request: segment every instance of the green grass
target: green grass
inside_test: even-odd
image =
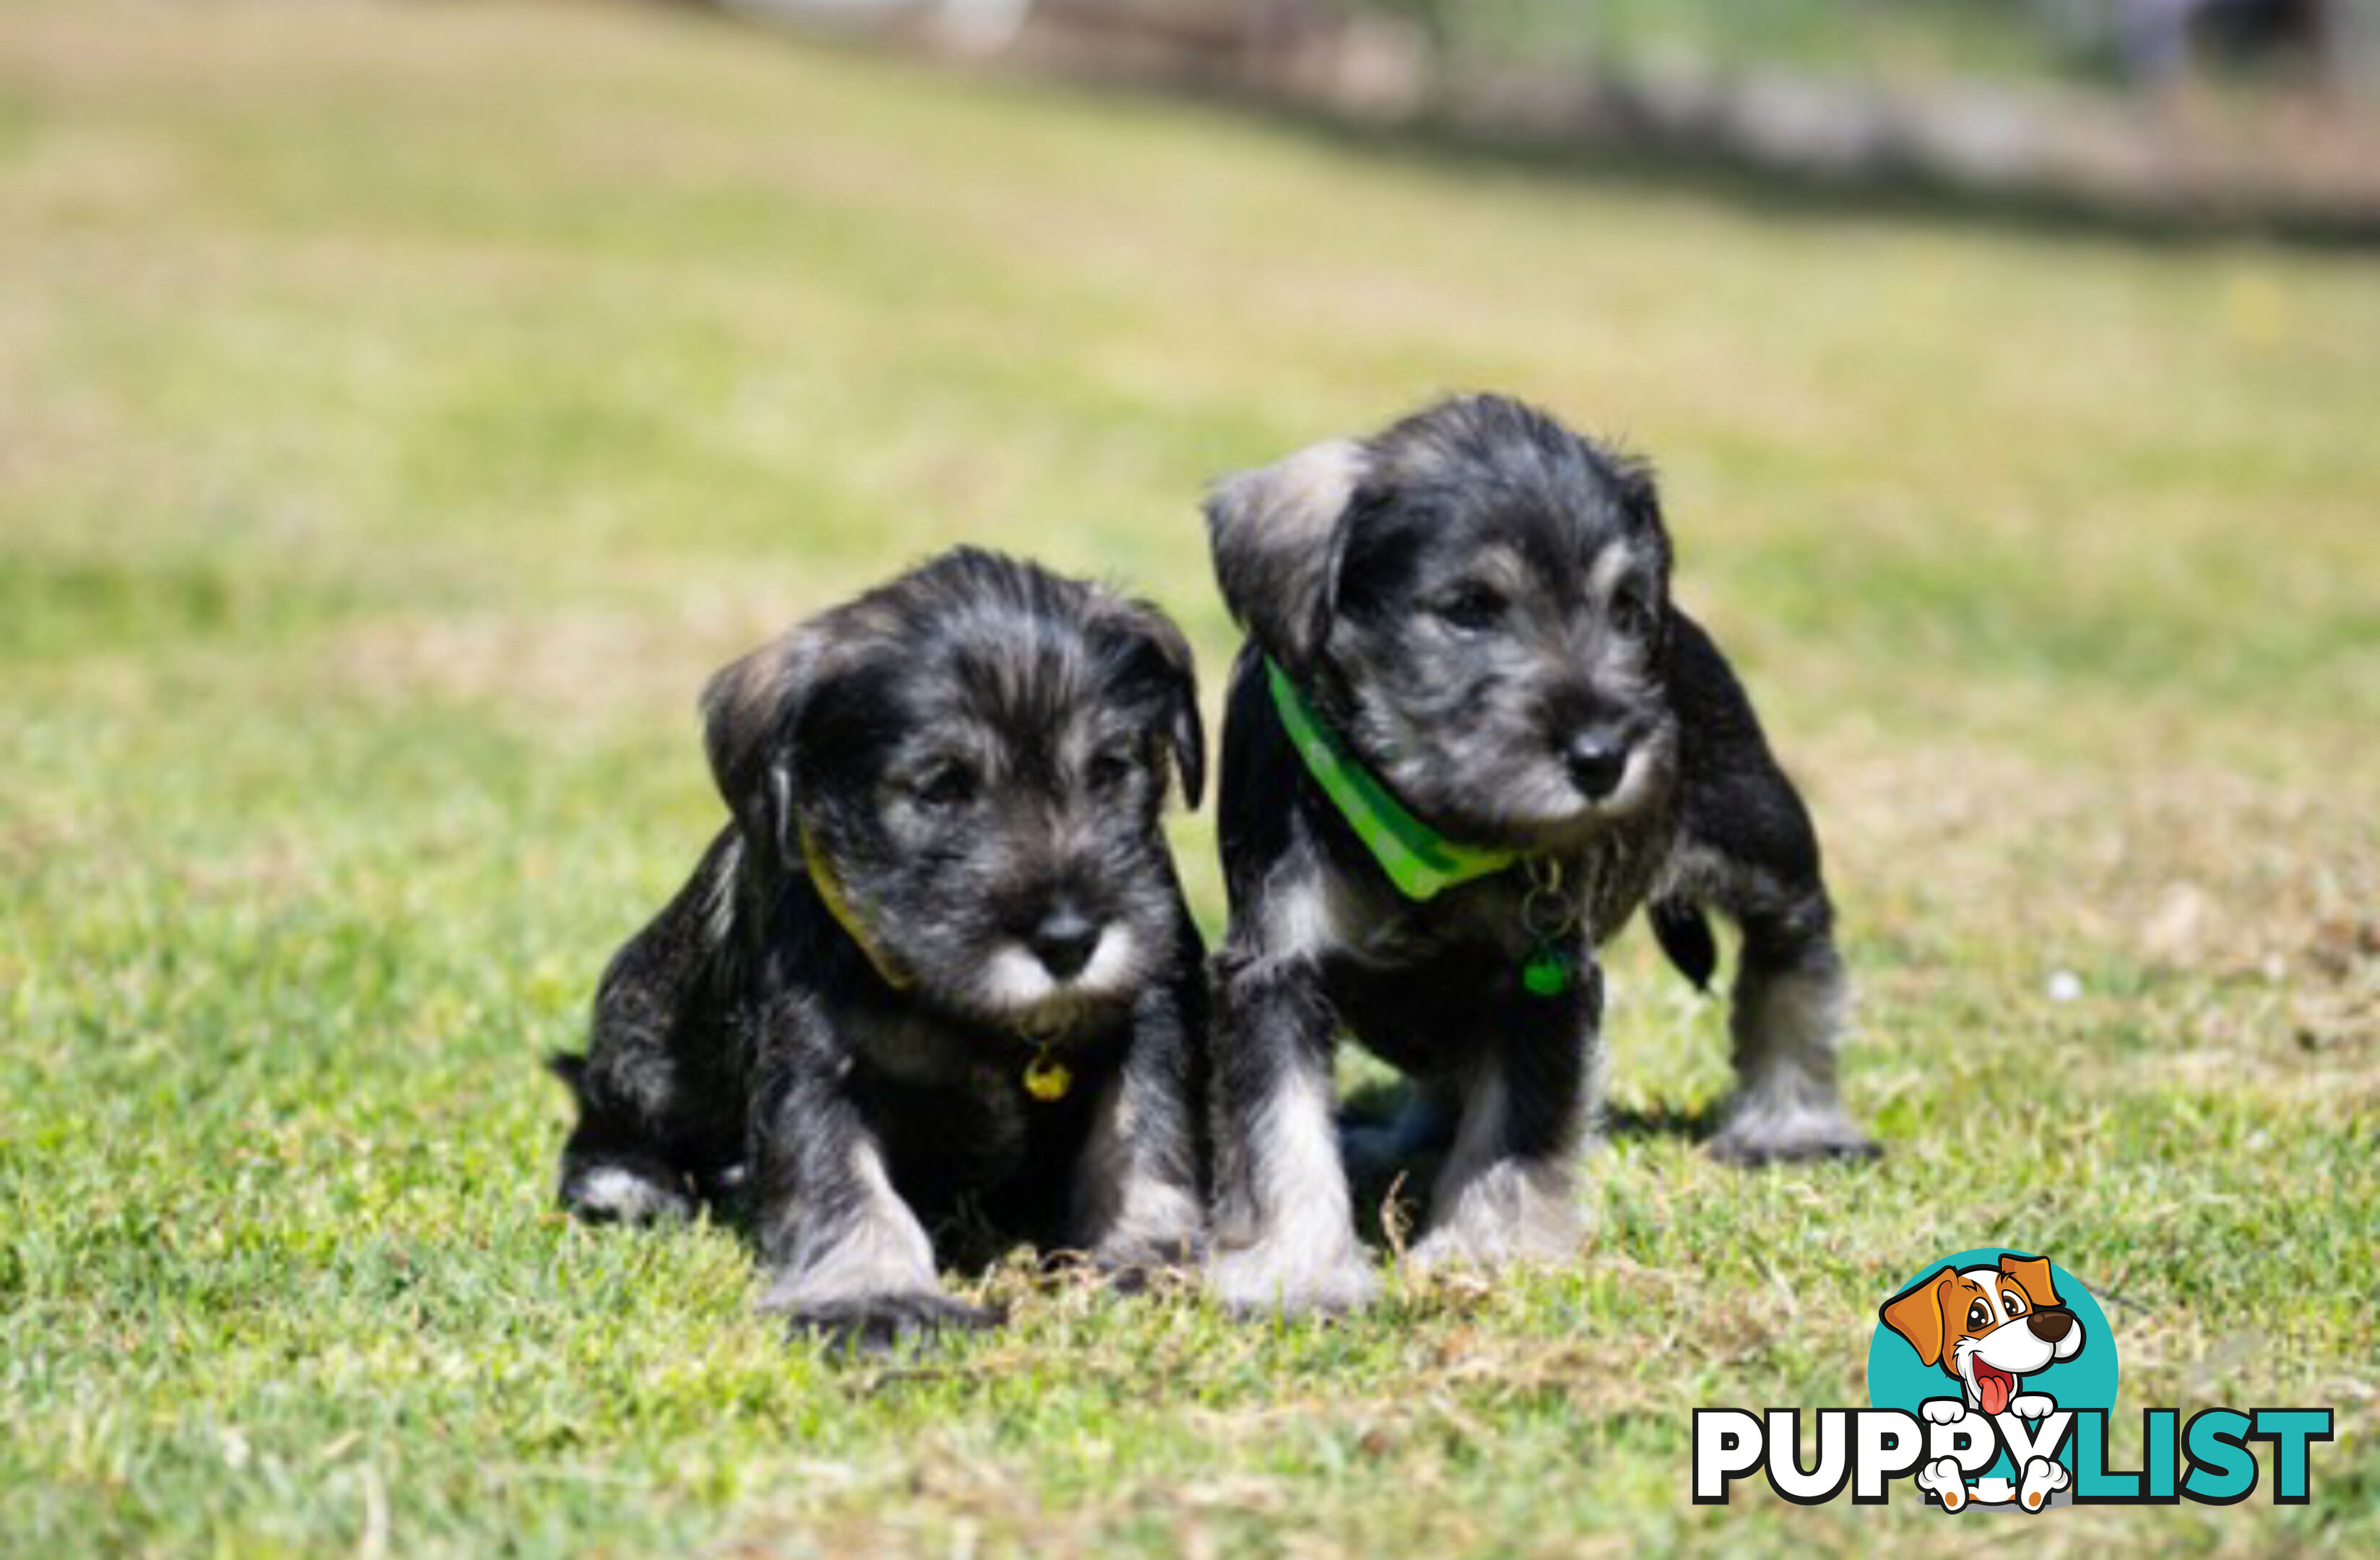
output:
[[[2228,245],[2157,248],[1919,221],[1747,212],[1709,199],[1332,146],[1206,110],[963,76],[779,41],[672,9],[7,4],[0,24],[0,1553],[1420,1552],[1929,1546],[1945,1536],[1921,1511],[1685,1504],[1694,1406],[1859,1403],[1875,1304],[1930,1257],[1993,1240],[2047,1250],[2108,1300],[2124,1363],[2123,1457],[2142,1404],[2335,1404],[2342,1439],[2315,1452],[2313,1504],[2053,1515],[2025,1542],[2222,1552],[2380,1545],[2380,1357],[2370,1292],[2380,1240],[2380,277],[2367,259]],[[1126,1302],[997,1271],[1014,1325],[897,1369],[822,1362],[750,1314],[747,1259],[716,1229],[643,1237],[575,1229],[547,1205],[565,1106],[535,1058],[576,1040],[601,962],[686,870],[719,817],[690,719],[701,677],[781,623],[945,542],[989,539],[1149,589],[1190,626],[1212,681],[1231,650],[1192,505],[1208,478],[1472,384],[1521,392],[1660,457],[1687,599],[1733,647],[1821,817],[1864,1006],[1846,1091],[1891,1144],[1878,1167],[1729,1173],[1667,1133],[1620,1134],[1585,1179],[1596,1230],[1574,1272],[1416,1291],[1343,1327],[1232,1327],[1187,1295]],[[1614,1101],[1633,1112],[1694,1111],[1725,1087],[1723,1022],[1631,937],[1614,951]],[[1220,921],[1210,822],[1177,830],[1198,912]]]

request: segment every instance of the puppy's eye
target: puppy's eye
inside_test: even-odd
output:
[[[2003,1305],[2008,1316],[2012,1319],[2021,1314],[2024,1309],[2023,1302],[2021,1298],[2011,1293],[2003,1296]]]
[[[964,805],[975,798],[978,788],[977,777],[965,765],[948,762],[928,770],[912,787],[912,797],[920,807],[934,811],[949,811]]]
[[[1631,587],[1622,589],[1613,599],[1610,610],[1611,622],[1619,631],[1631,637],[1643,637],[1650,631],[1656,619],[1650,595],[1638,587]]]
[[[1463,632],[1479,632],[1492,627],[1504,616],[1508,604],[1504,596],[1489,586],[1471,584],[1459,587],[1434,604],[1431,611],[1447,624]]]
[[[1967,1318],[1967,1326],[1972,1329],[1979,1329],[1990,1325],[1993,1320],[1989,1310],[1981,1300],[1972,1303]]]
[[[1135,766],[1133,755],[1127,750],[1114,749],[1100,753],[1092,758],[1086,771],[1087,783],[1093,793],[1103,796],[1114,794],[1127,783],[1135,771]]]

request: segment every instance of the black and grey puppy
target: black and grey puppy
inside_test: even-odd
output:
[[[1873,1152],[1836,1103],[1835,1048],[1844,988],[1815,835],[1801,800],[1772,757],[1744,694],[1711,639],[1669,599],[1671,550],[1649,472],[1515,401],[1481,395],[1439,404],[1364,441],[1331,441],[1220,484],[1207,506],[1215,565],[1226,601],[1249,635],[1228,693],[1219,807],[1232,925],[1215,962],[1212,1095],[1217,1184],[1209,1278],[1238,1309],[1331,1310],[1363,1302],[1377,1283],[1354,1240],[1331,1087],[1333,1039],[1342,1027],[1415,1080],[1415,1102],[1388,1148],[1448,1147],[1415,1260],[1482,1264],[1565,1255],[1575,1243],[1572,1161],[1596,1116],[1601,989],[1596,952],[1647,899],[1661,944],[1699,986],[1717,957],[1702,907],[1722,911],[1743,933],[1732,1004],[1738,1086],[1711,1149],[1742,1162]]]
[[[767,1284],[761,1304],[800,1324],[876,1341],[914,1331],[997,1319],[941,1291],[929,1227],[951,1211],[1127,1269],[1185,1257],[1201,1233],[1195,1091],[1204,1019],[1203,955],[1160,826],[1171,764],[1191,805],[1200,792],[1204,749],[1189,648],[1177,628],[1153,607],[990,553],[963,548],[808,623],[717,673],[703,695],[710,763],[735,816],[677,898],[616,955],[600,985],[589,1056],[559,1063],[582,1108],[562,1158],[561,1201],[590,1221],[681,1217],[730,1178],[741,1177]]]

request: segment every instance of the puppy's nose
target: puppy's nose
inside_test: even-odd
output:
[[[1026,939],[1028,946],[1051,976],[1063,982],[1080,973],[1090,960],[1102,934],[1100,926],[1074,906],[1062,904],[1050,912],[1038,922]]]
[[[1602,800],[1618,786],[1625,772],[1629,753],[1626,744],[1607,731],[1591,730],[1572,734],[1564,745],[1562,756],[1572,783],[1588,800]]]
[[[2029,1329],[2037,1338],[2053,1344],[2062,1339],[2072,1327],[2075,1320],[2070,1312],[2060,1309],[2046,1309],[2034,1312],[2028,1319]]]

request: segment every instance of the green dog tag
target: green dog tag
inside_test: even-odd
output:
[[[1558,997],[1570,989],[1572,982],[1572,962],[1568,955],[1557,948],[1544,947],[1533,952],[1523,965],[1521,973],[1524,988],[1533,995],[1543,998]]]

